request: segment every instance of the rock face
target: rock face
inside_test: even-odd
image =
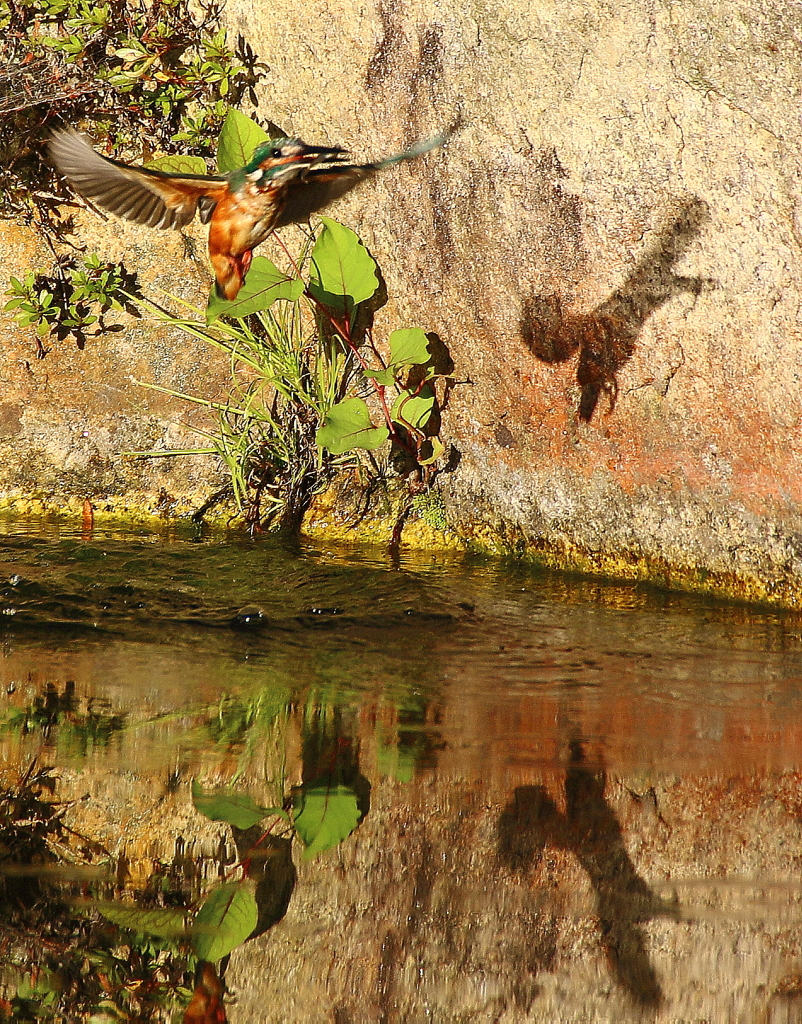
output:
[[[322,2],[307,7],[302,32],[290,9],[271,7],[271,19],[260,18],[260,4],[241,1],[228,6],[230,21],[250,36],[272,70],[260,111],[289,131],[379,154],[460,121],[464,127],[443,152],[389,174],[339,207],[338,216],[358,230],[383,267],[392,301],[387,318],[437,331],[453,353],[462,385],[454,389],[445,421],[462,459],[445,486],[452,522],[462,531],[559,553],[569,562],[628,574],[650,573],[796,603],[799,597],[800,560],[799,215],[798,110],[801,55],[794,41],[802,16],[787,4],[768,12],[745,3],[723,10],[714,3],[520,3],[447,5],[391,2],[334,13]]]
[[[140,318],[106,316],[111,330],[86,340],[81,350],[73,340],[47,341],[45,358],[38,358],[34,333],[19,328],[8,313],[3,313],[4,344],[0,353],[0,376],[4,385],[0,409],[0,508],[14,512],[67,511],[80,516],[83,502],[88,499],[96,510],[168,516],[196,509],[219,484],[219,471],[211,459],[137,459],[124,453],[203,447],[205,442],[191,428],[192,423],[209,426],[189,403],[142,386],[136,380],[209,399],[221,396],[225,361],[210,359],[209,346],[178,331],[168,329],[145,309]],[[76,242],[110,261],[123,261],[138,274],[144,292],[158,300],[160,288],[200,304],[208,288],[207,271],[184,257],[185,243],[178,234],[159,234],[119,222],[105,224],[88,211],[77,217]],[[49,266],[52,258],[31,232],[6,222],[0,228],[0,262],[7,271],[6,278]]]
[[[381,265],[391,295],[376,330],[418,325],[441,336],[458,366],[443,426],[461,456],[455,472],[441,478],[452,523],[460,532],[584,568],[664,579],[792,604],[802,603],[800,420],[800,164],[798,154],[802,14],[792,5],[653,2],[608,4],[589,0],[566,6],[546,2],[444,5],[416,0],[338,7],[314,0],[303,6],[232,0],[226,14],[231,30],[241,31],[271,70],[260,94],[259,114],[310,141],[351,145],[361,156],[380,156],[454,125],[463,126],[443,150],[385,174],[335,207],[334,215],[358,231]],[[81,413],[94,422],[106,414],[88,394]],[[12,399],[8,418],[32,416],[24,397]],[[88,366],[87,353],[72,353],[69,361]]]

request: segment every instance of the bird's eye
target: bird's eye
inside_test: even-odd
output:
[[[269,156],[275,159],[282,157],[282,148],[275,148],[270,151]]]

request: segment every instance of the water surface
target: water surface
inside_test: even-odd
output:
[[[69,827],[102,845],[131,893],[151,883],[154,869],[190,880],[193,900],[235,867],[237,837],[226,823],[211,823],[193,807],[189,786],[232,787],[268,808],[326,776],[356,796],[358,828],[317,858],[304,859],[302,843],[272,846],[271,913],[261,903],[263,933],[234,949],[225,972],[232,1021],[781,1021],[802,1019],[802,624],[797,616],[662,592],[640,585],[566,577],[470,556],[406,555],[396,565],[375,548],[221,539],[30,530],[7,524],[0,538],[0,713],[6,786],[36,765],[55,768],[56,799],[70,802]],[[19,941],[5,993],[10,1000],[30,947]],[[165,1009],[160,1019],[182,1020],[182,1011]],[[41,1000],[29,1019],[45,1019]]]

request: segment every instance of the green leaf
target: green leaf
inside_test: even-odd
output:
[[[133,905],[118,903],[101,903],[93,904],[102,916],[120,927],[145,934],[171,938],[184,934],[187,929],[187,916],[186,911],[175,908],[144,909]]]
[[[230,301],[220,298],[213,286],[206,311],[206,320],[209,325],[220,316],[225,315],[230,317],[243,318],[251,314],[269,309],[274,302],[279,299],[297,300],[304,291],[303,281],[299,278],[291,278],[281,271],[268,259],[260,256],[254,258],[247,275],[245,283],[234,300]]]
[[[296,830],[306,848],[303,857],[308,859],[339,844],[357,828],[360,818],[357,796],[352,788],[345,786],[316,786],[308,789],[301,788],[293,794]]]
[[[230,108],[224,122],[219,136],[217,158],[219,173],[224,174],[238,169],[249,163],[255,149],[270,138],[267,132],[251,119],[234,108]]]
[[[374,371],[367,370],[363,371],[365,377],[369,379],[375,380],[379,385],[390,386],[395,382],[395,375],[392,368],[388,368]]]
[[[114,51],[114,55],[126,62],[137,60],[147,55],[145,51],[141,50],[137,50],[130,48],[121,48]]]
[[[276,815],[287,817],[282,808],[264,807],[257,804],[249,795],[229,790],[203,790],[196,780],[192,781],[192,798],[195,808],[212,821],[224,821],[241,829],[246,829],[269,816]]]
[[[424,332],[419,328],[393,330],[389,338],[390,350],[390,362],[395,365],[413,365],[426,364],[432,356],[428,350],[428,340]]]
[[[378,448],[387,440],[388,434],[386,427],[374,427],[371,422],[368,407],[362,399],[354,397],[343,400],[329,409],[322,425],[317,431],[316,440],[319,447],[327,449],[333,455],[342,454],[356,448],[371,450]]]
[[[371,297],[378,287],[375,262],[354,232],[343,225],[326,217],[321,217],[324,227],[316,242],[311,255],[312,266],[310,276],[309,289],[314,298],[330,308],[339,309],[353,308],[356,304]]]
[[[407,391],[403,391],[396,400],[391,411],[392,421],[410,426],[418,430],[423,430],[428,422],[434,407],[435,395],[430,386],[424,385],[418,394],[414,395]]]
[[[445,446],[438,436],[434,436],[427,439],[421,446],[421,452],[418,459],[420,465],[425,466],[433,464],[445,451]],[[427,444],[431,449],[429,453],[425,451]]]
[[[204,175],[209,172],[205,161],[202,157],[176,154],[158,158],[144,165],[148,168],[168,173],[183,174]]]
[[[213,891],[198,912],[193,923],[193,944],[200,959],[214,962],[225,956],[246,940],[257,925],[258,909],[253,892],[253,882],[246,881],[225,883]]]

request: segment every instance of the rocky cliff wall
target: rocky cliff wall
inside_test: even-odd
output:
[[[391,297],[376,330],[414,324],[438,332],[455,358],[457,380],[443,422],[460,456],[459,466],[442,483],[452,524],[460,533],[596,571],[639,575],[794,604],[802,601],[802,518],[800,514],[800,223],[799,96],[802,77],[802,15],[796,5],[696,2],[470,2],[456,6],[417,0],[339,6],[232,0],[226,14],[230,29],[242,32],[271,70],[260,92],[259,113],[292,134],[378,157],[457,123],[463,127],[444,150],[390,171],[337,206],[335,215],[360,233],[382,267]],[[126,375],[155,376],[168,386],[205,381],[207,355],[139,324],[126,334],[95,340],[84,351],[57,349],[36,365],[15,341],[5,349],[5,488],[34,486],[18,462],[63,491],[81,491],[81,478],[99,463],[98,492],[187,495],[201,489],[210,470],[155,466],[136,472],[113,459],[133,438],[167,432],[175,406],[132,398]],[[115,226],[103,254],[122,251],[134,271],[165,255],[165,236]],[[171,241],[169,257],[153,272],[160,282],[203,294],[195,264]],[[10,273],[27,268],[31,254],[12,238],[5,248]],[[76,478],[59,475],[58,467],[75,463]]]
[[[799,109],[802,15],[793,5],[689,3],[467,3],[394,2],[332,9],[324,3],[307,4],[302,28],[290,7],[241,0],[229,6],[229,21],[251,37],[272,71],[260,108],[287,131],[379,154],[459,121],[465,126],[444,152],[393,172],[342,204],[338,214],[359,231],[383,267],[392,300],[386,321],[420,324],[439,333],[456,358],[459,379],[444,422],[463,458],[446,486],[452,523],[463,533],[506,538],[507,545],[547,551],[559,561],[629,575],[646,574],[796,603],[800,594],[800,212]]]

